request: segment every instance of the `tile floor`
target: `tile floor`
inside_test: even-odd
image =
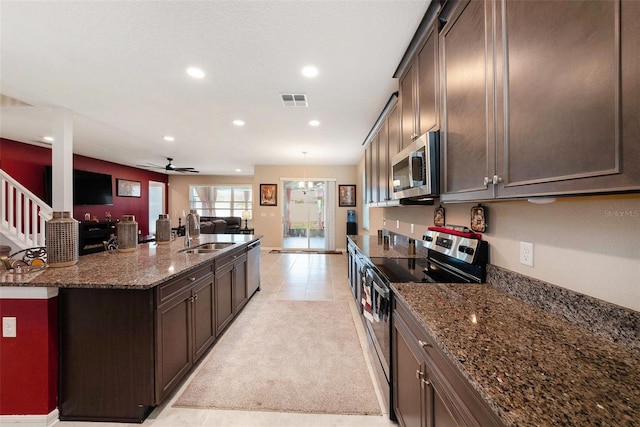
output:
[[[261,251],[261,289],[243,310],[251,310],[251,301],[261,299],[296,300],[351,300],[352,315],[363,349],[366,345],[365,332],[357,313],[347,280],[347,255],[293,254],[274,254],[267,251]],[[188,377],[167,402],[155,409],[141,426],[166,427],[231,427],[274,426],[293,427],[360,426],[375,427],[396,426],[389,419],[388,414],[377,416],[334,415],[290,413],[176,408],[171,407],[189,381]],[[69,422],[58,422],[55,427],[116,427],[139,424]],[[365,357],[371,374],[370,359],[365,351]],[[198,366],[191,375],[198,375]],[[225,335],[225,339],[232,339],[231,335]]]

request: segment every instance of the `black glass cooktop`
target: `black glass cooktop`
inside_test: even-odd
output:
[[[395,258],[371,258],[371,260],[379,271],[385,275],[389,282],[399,283],[408,282],[424,282],[424,277],[423,270],[427,267],[426,259],[419,259],[413,258],[409,259]]]

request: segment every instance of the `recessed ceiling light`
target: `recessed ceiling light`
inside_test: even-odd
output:
[[[237,126],[244,126],[245,124],[246,123],[242,120],[237,119],[232,122],[232,123]]]
[[[311,120],[310,122],[309,120],[309,125],[314,127],[319,126],[320,122],[317,120]]]
[[[195,67],[190,67],[188,68],[187,69],[187,74],[192,77],[194,78],[201,79],[205,77],[205,74],[203,70],[199,68]]]
[[[55,139],[51,136],[44,136],[43,139],[44,141],[49,142],[53,142],[54,140]]]
[[[175,141],[175,138],[171,136],[167,135],[166,137],[165,135],[163,139],[166,141],[171,142]]]
[[[318,69],[314,66],[308,65],[310,66],[305,66],[302,70],[302,74],[306,77],[316,77],[318,74]]]
[[[235,169],[235,172],[241,172],[241,169]]]

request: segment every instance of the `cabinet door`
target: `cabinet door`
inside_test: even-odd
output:
[[[371,163],[371,203],[375,203],[379,202],[379,172],[380,174],[379,165],[379,138],[377,132],[376,135],[372,138],[370,143]]]
[[[389,200],[389,165],[388,142],[388,125],[386,119],[380,129],[377,136],[378,150],[378,202],[385,202]]]
[[[247,259],[246,255],[243,255],[238,258],[234,264],[233,284],[234,292],[234,313],[238,313],[248,300],[247,283]]]
[[[233,287],[233,264],[228,264],[223,267],[216,269],[215,276],[215,306],[216,328],[216,335],[220,334],[232,319],[234,314]]]
[[[493,186],[485,182],[485,178],[490,178],[494,175],[495,161],[493,82],[490,6],[483,1],[472,1],[457,5],[449,4],[452,9],[446,9],[440,17],[447,22],[441,33],[440,46],[442,107],[441,116],[442,120],[441,139],[445,165],[443,201],[452,200],[468,200],[494,198]]]
[[[401,144],[400,151],[409,145],[417,136],[415,119],[416,115],[416,111],[415,100],[416,102],[415,86],[416,72],[415,67],[412,63],[408,68],[405,74],[400,81],[399,101],[401,128]]]
[[[397,103],[390,112],[387,119],[388,139],[388,154],[389,158],[388,169],[388,183],[387,181],[388,195],[389,199],[393,200],[393,180],[392,161],[394,156],[400,151],[401,139],[401,132],[399,108],[398,108]]]
[[[624,172],[621,154],[627,154],[623,143],[638,146],[637,131],[635,141],[623,141],[620,97],[621,55],[620,3],[615,1],[506,2],[500,10],[504,24],[497,38],[504,48],[495,51],[505,53],[498,71],[498,93],[504,92],[505,127],[497,139],[504,144],[498,153],[498,175],[503,179],[497,190],[498,197],[583,192],[587,190],[611,189],[624,184]],[[638,104],[638,77],[634,77],[636,84],[629,99]],[[637,61],[638,47],[634,52],[629,52],[631,61]]]
[[[393,318],[392,350],[393,354],[393,403],[395,414],[401,426],[408,427],[419,427],[423,425],[423,398],[420,381],[425,372],[421,359],[413,342],[415,340],[410,333],[401,318],[394,313]]]
[[[193,362],[192,351],[191,319],[191,290],[187,290],[161,306],[157,309],[158,351],[157,372],[158,380],[156,387],[157,401],[161,401],[191,367]]]
[[[425,399],[425,411],[426,427],[436,427],[445,426],[449,427],[468,426],[443,391],[433,379],[428,379],[423,384]],[[468,425],[478,425],[474,423]]]
[[[372,162],[372,145],[370,142],[365,149],[365,202],[368,204],[373,202],[372,193],[372,183],[373,179],[374,169]]]
[[[418,71],[417,81],[418,87],[418,113],[419,129],[418,134],[422,134],[430,130],[438,127],[438,65],[438,53],[437,32],[434,25],[429,31],[429,34],[424,44],[417,57]]]
[[[193,323],[194,357],[194,361],[200,358],[213,342],[216,336],[214,294],[214,288],[213,275],[200,284],[195,286],[192,291]]]

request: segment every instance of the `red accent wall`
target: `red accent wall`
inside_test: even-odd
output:
[[[148,218],[148,185],[150,180],[168,184],[168,175],[131,167],[74,154],[73,163],[75,169],[108,174],[112,175],[114,193],[113,205],[74,206],[73,217],[78,220],[84,220],[85,212],[95,216],[100,220],[105,220],[105,212],[110,212],[113,220],[119,219],[123,215],[131,214],[135,216],[142,234],[148,234],[149,229]],[[0,167],[36,195],[45,200],[45,165],[51,165],[51,149],[0,138]],[[141,182],[141,198],[121,197],[116,196],[116,178],[133,180]],[[168,197],[166,198],[165,213],[168,208]]]
[[[39,415],[48,414],[57,407],[58,357],[58,307],[58,297],[47,299],[0,299],[0,317],[16,317],[16,338],[0,337],[0,415]]]

